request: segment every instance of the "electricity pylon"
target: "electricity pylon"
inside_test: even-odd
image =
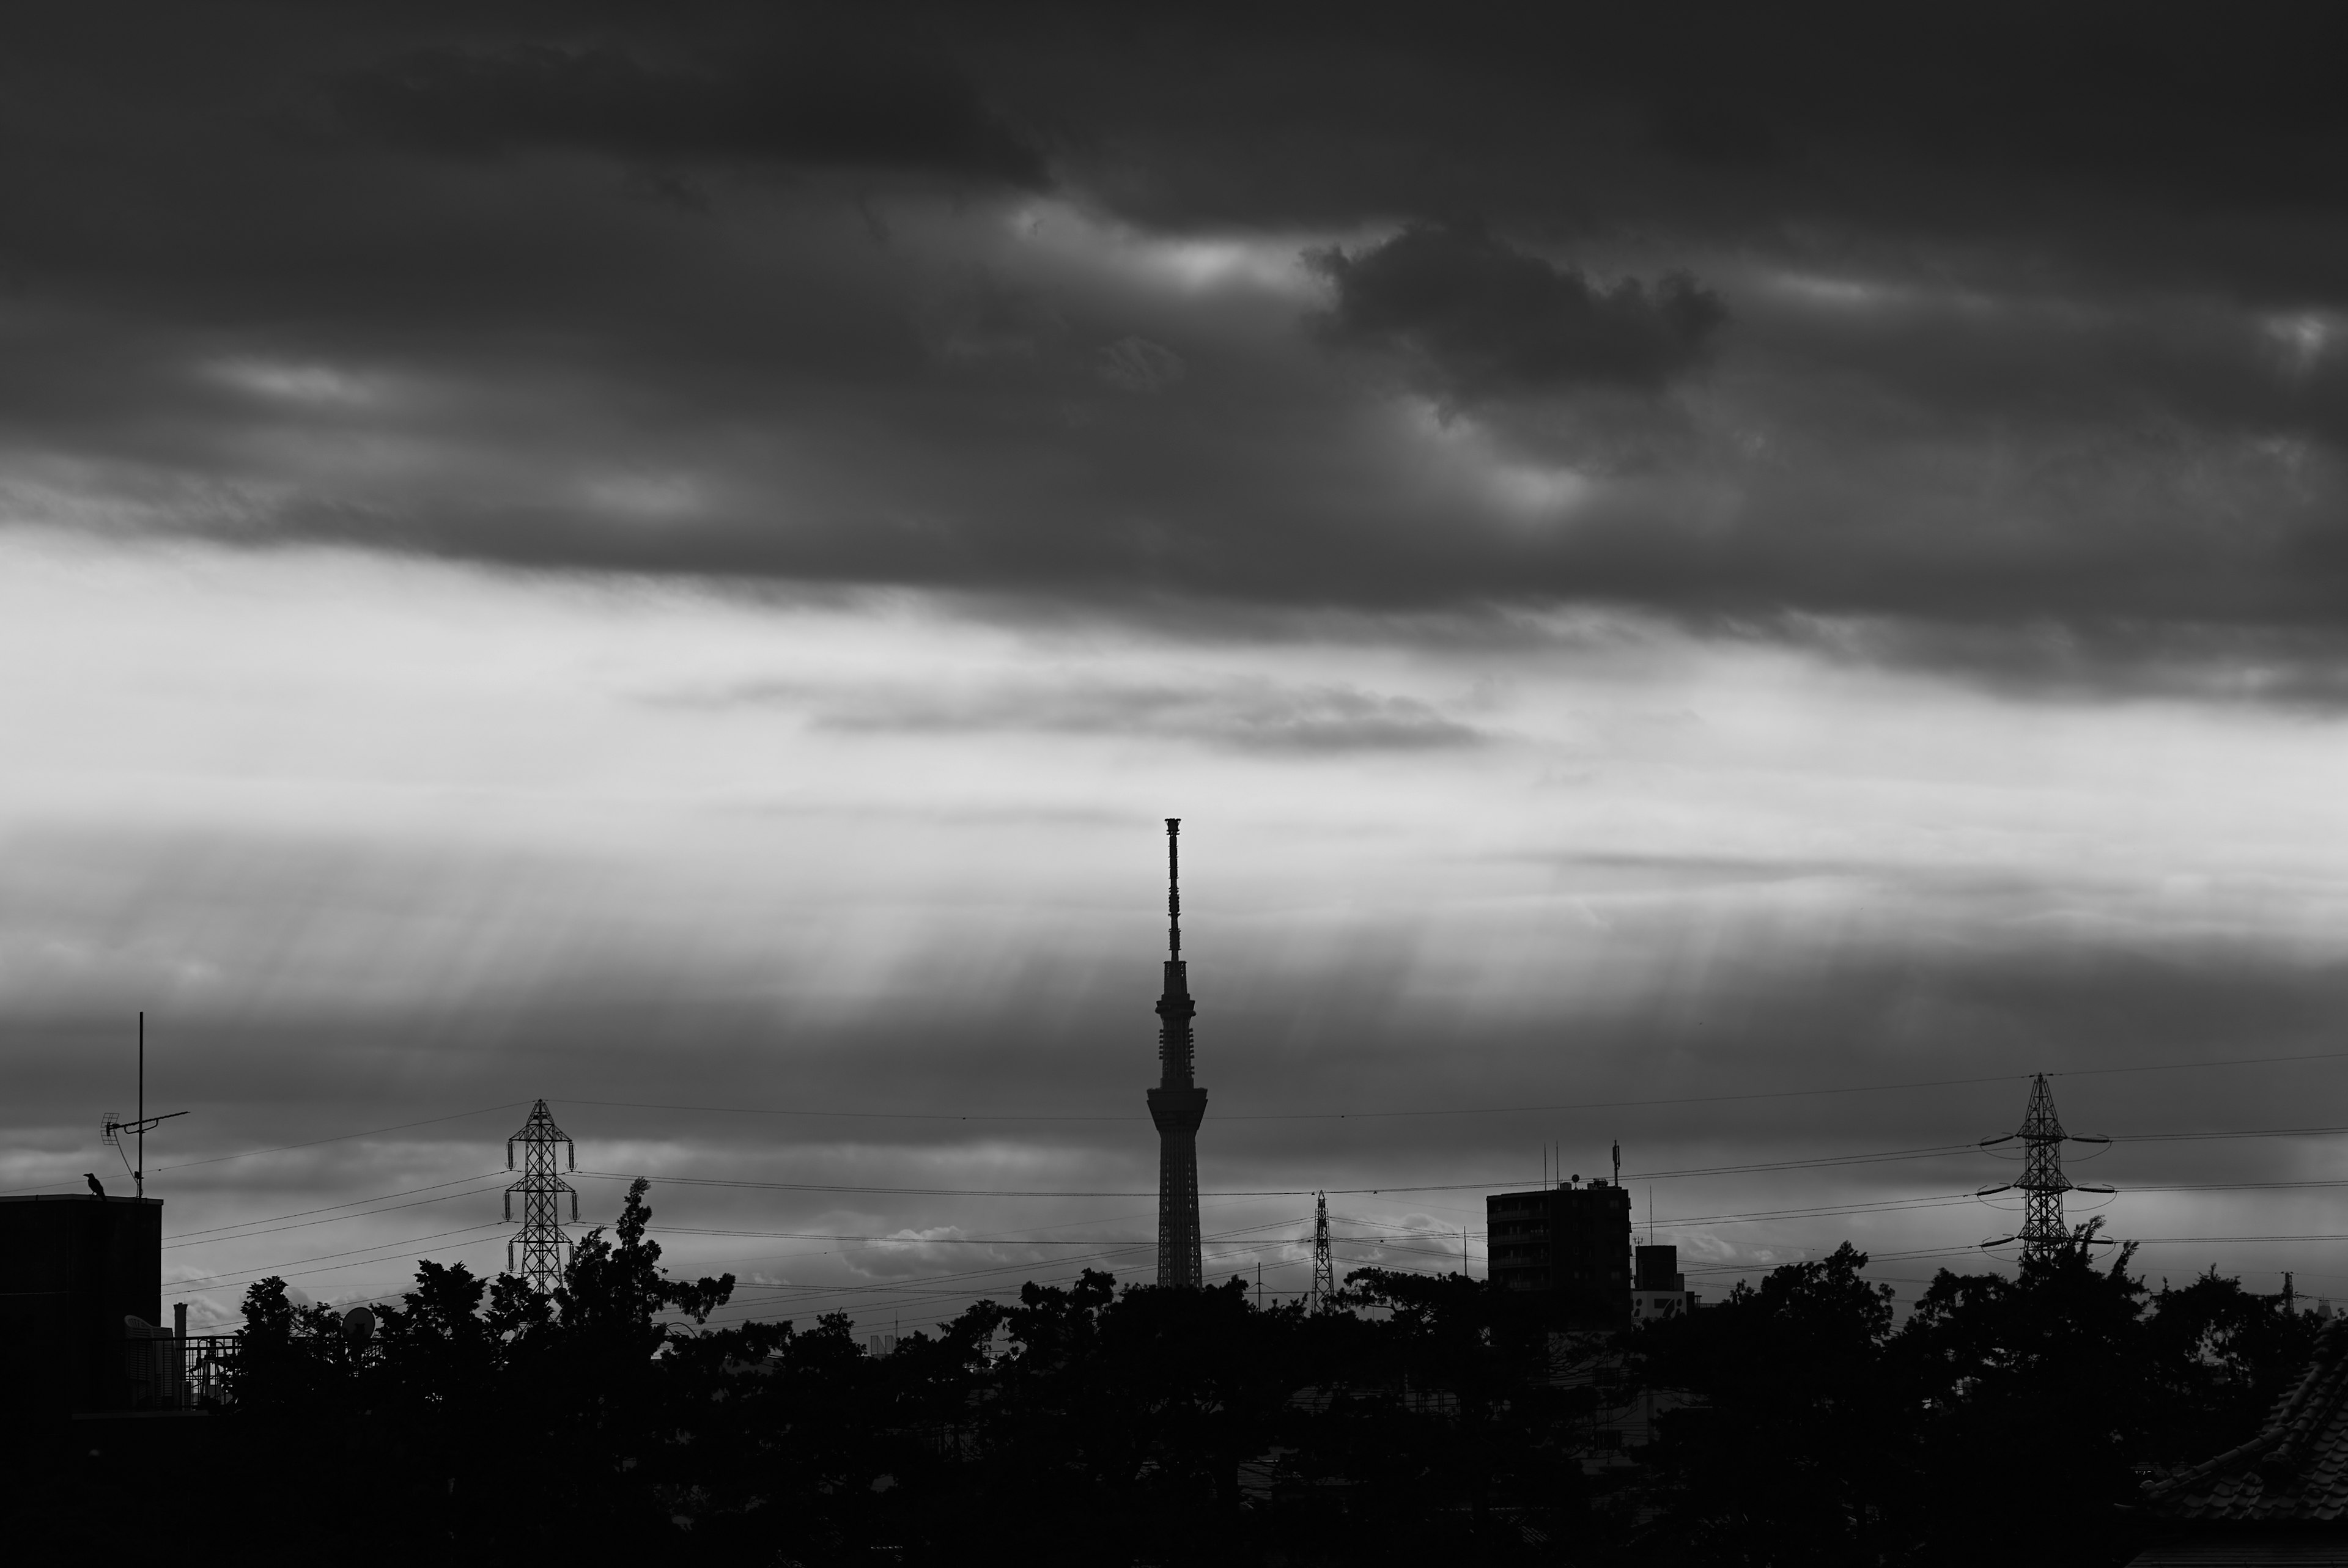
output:
[[[563,1144],[569,1153],[569,1168],[575,1172],[575,1144],[553,1122],[544,1099],[538,1100],[526,1123],[508,1140],[508,1169],[515,1169],[515,1143],[523,1145],[522,1177],[506,1190],[505,1220],[511,1223],[514,1194],[523,1196],[522,1230],[508,1242],[508,1273],[518,1272],[527,1284],[541,1293],[551,1292],[560,1281],[572,1243],[560,1225],[559,1203],[563,1194],[570,1196],[572,1223],[578,1223],[577,1193],[556,1173],[555,1144]],[[520,1268],[515,1268],[516,1248],[520,1248]]]
[[[1316,1194],[1316,1207],[1313,1242],[1312,1280],[1307,1309],[1317,1312],[1328,1305],[1334,1293],[1334,1269],[1331,1254],[1325,1194]]]
[[[2065,1222],[2063,1194],[2072,1191],[2107,1193],[2115,1190],[2106,1185],[2083,1185],[2071,1182],[2064,1173],[2061,1145],[2066,1141],[2108,1144],[2108,1137],[2067,1133],[2061,1123],[2045,1074],[2035,1074],[2024,1123],[2018,1132],[1981,1141],[1982,1148],[2018,1139],[2024,1144],[2024,1170],[2018,1181],[1981,1189],[1978,1197],[2011,1190],[2020,1191],[2024,1196],[2024,1222],[2019,1232],[1982,1245],[1990,1247],[2020,1239],[2024,1260],[2047,1257],[2073,1240]]]

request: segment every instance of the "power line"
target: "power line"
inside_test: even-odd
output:
[[[2202,1131],[2111,1135],[2113,1143],[2146,1143],[2326,1135],[2348,1133],[2348,1124],[2306,1127]]]
[[[157,1167],[157,1171],[181,1170],[257,1156],[320,1146],[326,1143],[379,1135],[386,1132],[469,1118],[507,1109],[528,1102],[504,1102],[474,1110],[280,1146],[248,1151]]]
[[[191,1245],[212,1245],[314,1225],[338,1223],[470,1195],[488,1189],[476,1188],[472,1192],[447,1194],[415,1204],[400,1204],[367,1210],[362,1206],[389,1198],[489,1180],[501,1173],[491,1173],[356,1200],[321,1208],[182,1233],[173,1241],[163,1244],[163,1250]],[[358,1213],[337,1214],[334,1210],[360,1209]],[[276,1220],[298,1221],[298,1224],[273,1225]],[[330,1218],[304,1219],[304,1215],[332,1215]],[[249,1229],[252,1226],[268,1226],[268,1229]],[[239,1235],[221,1234],[232,1231]]]
[[[1963,1143],[1802,1159],[1624,1173],[1624,1181],[1647,1181],[1695,1176],[1751,1173],[1779,1170],[1900,1162],[1935,1157],[1974,1153],[1980,1145],[1970,1141]]]
[[[2031,1075],[2010,1073],[1976,1077],[1692,1096],[1492,1107],[1218,1114],[1217,1122],[1372,1119],[1638,1108],[2001,1083]],[[1052,1112],[975,1113],[809,1110],[578,1100],[564,1102],[603,1107],[769,1116],[957,1122],[1130,1122],[1148,1119],[1128,1115],[1079,1115]],[[188,1169],[314,1147],[477,1116],[530,1102],[515,1101],[395,1124],[157,1167],[156,1173]],[[1968,1151],[1972,1145],[1958,1144],[1843,1156],[1818,1162],[1776,1162],[1629,1173],[1629,1179],[1655,1180],[1689,1175],[1737,1173],[1804,1165],[1912,1159]],[[2348,1052],[2317,1053],[2073,1070],[2048,1077],[2106,1075],[2293,1063],[2343,1059]],[[2114,1135],[2116,1143],[2322,1135],[2348,1132],[2348,1124],[2325,1126]],[[898,1192],[917,1195],[1030,1195],[958,1189],[897,1189],[808,1185],[804,1191]],[[1344,1190],[1352,1193],[1460,1190],[1499,1184],[1488,1182]],[[0,1191],[0,1195],[20,1195],[71,1184],[70,1179]],[[1235,1195],[1304,1196],[1311,1188]],[[1035,1195],[1152,1195],[1146,1194],[1102,1193]]]
[[[824,1194],[1055,1199],[1083,1198],[1155,1198],[1155,1190],[1129,1189],[999,1189],[885,1186],[838,1184],[812,1184],[582,1171],[575,1173],[592,1179],[631,1182],[641,1179],[657,1184]],[[1482,1189],[1509,1184],[1504,1181],[1488,1181],[1418,1186],[1397,1185],[1375,1188],[1333,1189],[1329,1192],[1353,1194]],[[1225,1198],[1300,1197],[1312,1195],[1315,1189],[1212,1190],[1201,1193],[1200,1197]]]
[[[2114,1237],[2118,1242],[2141,1245],[2221,1245],[2284,1242],[2318,1242],[2348,1241],[2348,1233],[2310,1233],[2304,1234],[2219,1236]]]
[[[328,1254],[296,1259],[285,1264],[251,1266],[201,1279],[178,1282],[165,1287],[164,1295],[186,1294],[244,1283],[276,1275],[307,1274],[326,1271],[320,1268],[297,1266],[371,1253],[394,1254],[418,1243],[501,1228],[503,1221],[485,1224]],[[366,1261],[380,1262],[386,1259],[376,1256]]]
[[[2027,1071],[1980,1076],[1703,1095],[1500,1106],[1275,1112],[1218,1112],[1216,1122],[1306,1121],[1498,1115],[1669,1106],[2005,1083],[2033,1077]],[[566,1100],[567,1103],[618,1108],[828,1119],[984,1122],[1136,1122],[1148,1120],[1146,1116],[1042,1112],[941,1112],[695,1105],[582,1100]],[[2044,1074],[2051,1077],[2077,1077],[2253,1066],[2348,1059],[2348,1050],[2067,1070]]]
[[[328,1143],[379,1135],[386,1132],[458,1120],[510,1108],[529,1102],[510,1102],[462,1112],[458,1112],[289,1144],[205,1158],[150,1168],[149,1175],[166,1171],[182,1170],[263,1155],[320,1146]],[[69,1179],[0,1192],[0,1195],[16,1195],[40,1192],[51,1187],[72,1184]]]
[[[896,1235],[868,1235],[721,1229],[670,1225],[648,1225],[648,1232],[657,1234],[813,1240],[842,1243],[911,1246],[961,1245],[983,1245],[1101,1246],[1107,1238],[1050,1240],[994,1237],[911,1237]],[[1128,1245],[1155,1245],[1154,1238]]]

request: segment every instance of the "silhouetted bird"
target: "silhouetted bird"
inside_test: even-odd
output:
[[[86,1180],[92,1193],[102,1200],[106,1200],[108,1195],[106,1190],[95,1174],[86,1173]]]

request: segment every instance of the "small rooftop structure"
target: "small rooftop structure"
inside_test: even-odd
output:
[[[1696,1296],[1688,1290],[1685,1275],[1679,1271],[1676,1245],[1641,1245],[1634,1249],[1635,1261],[1632,1301],[1632,1319],[1636,1324],[1674,1317],[1694,1309],[1698,1303]]]

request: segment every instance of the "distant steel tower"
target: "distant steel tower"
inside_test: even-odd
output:
[[[1161,1083],[1146,1096],[1152,1118],[1160,1134],[1160,1195],[1158,1248],[1158,1284],[1196,1289],[1203,1286],[1196,1141],[1207,1102],[1207,1091],[1193,1083],[1192,1021],[1196,1009],[1187,987],[1187,967],[1181,957],[1179,886],[1179,819],[1166,819],[1169,856],[1169,956],[1164,965],[1164,991],[1155,1008],[1160,1019]]]
[[[1334,1268],[1331,1255],[1325,1193],[1316,1194],[1316,1207],[1313,1239],[1312,1281],[1308,1304],[1309,1309],[1317,1311],[1326,1306],[1334,1294]]]
[[[560,1198],[570,1196],[572,1223],[578,1223],[577,1194],[556,1172],[555,1144],[563,1144],[569,1155],[569,1169],[575,1171],[575,1144],[552,1121],[546,1101],[538,1099],[524,1126],[508,1140],[509,1170],[513,1169],[516,1143],[523,1147],[522,1177],[506,1190],[505,1220],[511,1223],[514,1194],[523,1196],[523,1229],[508,1243],[508,1272],[515,1272],[516,1248],[520,1249],[520,1275],[531,1287],[542,1293],[551,1292],[561,1280],[571,1241],[560,1226]]]
[[[2061,1146],[2065,1141],[2107,1143],[2106,1137],[2067,1133],[2061,1123],[2045,1074],[2035,1074],[2024,1123],[2018,1132],[1982,1141],[1983,1148],[2018,1139],[2024,1144],[2023,1174],[2014,1182],[1981,1190],[1982,1197],[2013,1189],[2024,1194],[2024,1223],[2016,1234],[1985,1245],[1993,1245],[2020,1239],[2024,1260],[2047,1256],[2072,1241],[2064,1210],[2064,1194],[2071,1191],[2112,1192],[2108,1185],[2082,1186],[2068,1180],[2064,1170]]]

